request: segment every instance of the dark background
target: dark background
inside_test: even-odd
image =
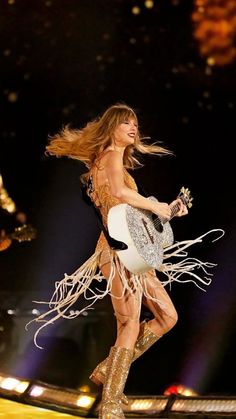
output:
[[[235,290],[235,183],[233,143],[235,138],[235,62],[219,67],[209,67],[199,53],[197,42],[194,38],[191,17],[193,2],[189,0],[154,1],[154,8],[147,8],[144,1],[121,0],[15,1],[1,1],[0,26],[0,84],[0,168],[6,188],[20,209],[26,212],[29,222],[38,229],[37,239],[24,243],[14,242],[8,250],[0,253],[1,292],[0,297],[4,326],[1,369],[20,374],[43,378],[54,383],[75,387],[89,381],[87,377],[95,365],[108,351],[114,339],[115,325],[109,299],[99,302],[95,310],[82,318],[72,321],[63,321],[43,334],[45,348],[43,352],[32,346],[34,327],[25,332],[24,324],[33,317],[32,309],[38,308],[31,300],[50,299],[56,280],[73,271],[92,254],[100,228],[91,209],[82,201],[79,186],[79,176],[86,169],[77,161],[44,157],[44,151],[48,138],[68,122],[73,127],[80,127],[116,102],[123,102],[134,108],[138,115],[142,133],[161,142],[176,153],[174,157],[147,157],[143,159],[144,167],[134,172],[134,176],[150,193],[167,202],[173,200],[183,184],[191,190],[194,204],[187,217],[172,221],[177,240],[194,238],[214,228],[225,229],[225,236],[214,244],[208,237],[192,251],[194,256],[218,264],[213,270],[213,281],[205,293],[191,284],[173,284],[169,291],[179,314],[179,321],[175,328],[132,366],[127,385],[127,393],[160,394],[172,383],[184,384],[203,394],[234,394],[236,390],[235,377]],[[141,9],[137,16],[131,11],[135,5]]]

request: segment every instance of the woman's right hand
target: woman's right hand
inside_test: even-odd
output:
[[[152,212],[162,219],[163,220],[170,220],[171,216],[171,210],[170,206],[166,203],[158,202],[152,202],[154,203]]]

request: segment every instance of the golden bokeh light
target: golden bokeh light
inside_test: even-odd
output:
[[[140,8],[141,7],[135,6],[131,8],[133,9],[131,10],[134,15],[136,15],[140,14],[141,11]]]
[[[154,6],[154,1],[152,0],[146,0],[144,3],[145,7],[149,9],[153,8]]]

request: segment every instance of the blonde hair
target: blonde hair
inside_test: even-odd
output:
[[[57,157],[66,156],[70,158],[80,160],[90,169],[97,158],[112,142],[112,136],[117,126],[126,120],[133,119],[138,123],[137,116],[133,109],[126,105],[119,103],[109,107],[100,117],[95,119],[90,122],[82,129],[71,129],[68,124],[56,135],[49,137],[49,143],[46,147],[46,154],[53,155]],[[172,152],[161,146],[156,143],[150,144],[146,143],[147,138],[141,137],[139,129],[132,145],[127,146],[124,153],[124,165],[127,169],[132,168],[142,165],[135,155],[135,151],[142,154],[172,154]]]

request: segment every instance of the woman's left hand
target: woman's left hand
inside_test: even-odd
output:
[[[179,209],[178,209],[177,213],[175,213],[176,218],[177,217],[180,217],[188,214],[188,208],[183,203],[181,199],[179,198],[175,199],[177,200],[172,201],[171,205],[170,203],[170,208],[171,208],[177,205]]]

